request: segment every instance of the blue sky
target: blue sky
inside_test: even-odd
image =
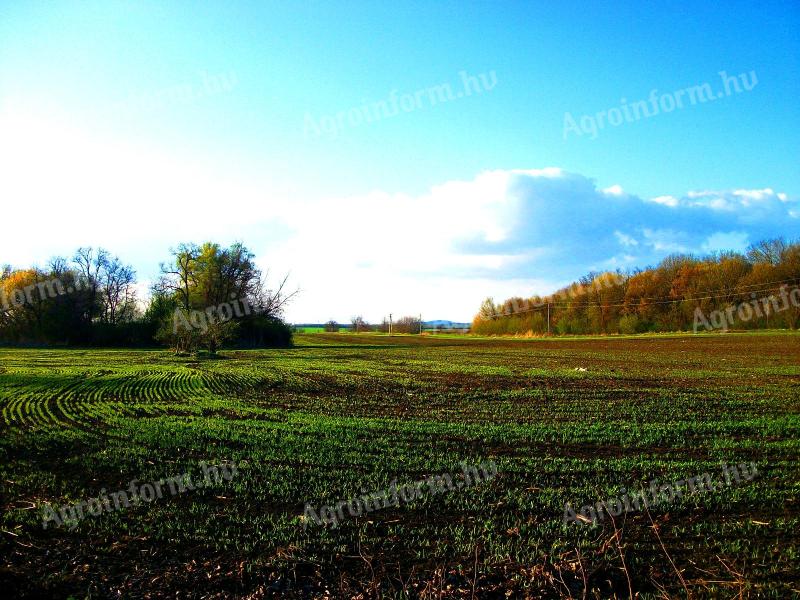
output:
[[[733,248],[773,235],[798,236],[800,189],[800,9],[796,3],[596,3],[403,3],[212,3],[4,3],[0,7],[0,195],[5,219],[23,226],[4,229],[1,261],[24,266],[87,244],[104,245],[135,266],[145,286],[172,245],[188,240],[244,241],[274,275],[288,271],[302,292],[287,314],[292,321],[344,320],[358,312],[375,321],[389,312],[468,320],[484,297],[545,292],[594,268],[645,266],[674,251],[699,252]],[[749,85],[718,98],[678,108],[597,130],[597,134],[565,132],[566,115],[590,125],[624,104],[666,95],[668,106],[683,89],[707,84],[716,94],[724,89],[719,72],[749,76]],[[363,110],[405,96],[410,109],[391,114]],[[465,95],[462,73],[488,84]],[[449,85],[452,95],[432,102],[430,88]]]

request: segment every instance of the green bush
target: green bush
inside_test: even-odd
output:
[[[640,323],[639,318],[635,315],[625,315],[620,319],[619,324],[619,333],[624,334],[634,334],[640,332]]]

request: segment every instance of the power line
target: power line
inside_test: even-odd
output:
[[[712,290],[718,292],[724,290],[725,294],[690,297],[679,299],[655,298],[634,298],[629,302],[605,304],[606,303],[591,302],[581,303],[585,306],[610,307],[641,306],[643,301],[647,301],[647,305],[659,305],[710,299],[719,299],[741,294],[741,289],[760,287],[764,289],[752,290],[751,294],[781,289],[772,286],[780,284],[796,283],[798,277],[781,281],[743,286],[738,286],[735,290],[724,289]],[[533,308],[510,312],[499,313],[495,316],[506,317],[541,310],[545,308],[570,308],[573,303],[565,302],[541,302]],[[588,292],[584,294],[576,294],[576,296],[589,296]]]

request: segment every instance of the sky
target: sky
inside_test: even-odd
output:
[[[752,242],[772,237],[800,238],[800,5],[795,2],[738,3],[423,2],[296,3],[292,2],[0,2],[0,264],[43,265],[53,256],[70,256],[78,246],[103,246],[135,267],[143,293],[180,242],[244,242],[274,283],[289,272],[289,287],[301,290],[285,313],[290,322],[346,321],[357,313],[374,322],[391,313],[469,322],[484,299],[549,292],[591,271],[652,266],[668,254],[744,250]]]

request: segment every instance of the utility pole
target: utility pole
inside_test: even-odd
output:
[[[551,332],[550,315],[550,304],[548,301],[547,306],[547,332],[549,336]]]
[[[392,336],[392,313],[390,313],[389,318],[389,336]]]
[[[423,331],[423,325],[421,312],[419,316],[419,321],[420,325],[419,326],[419,334],[421,335]]]

